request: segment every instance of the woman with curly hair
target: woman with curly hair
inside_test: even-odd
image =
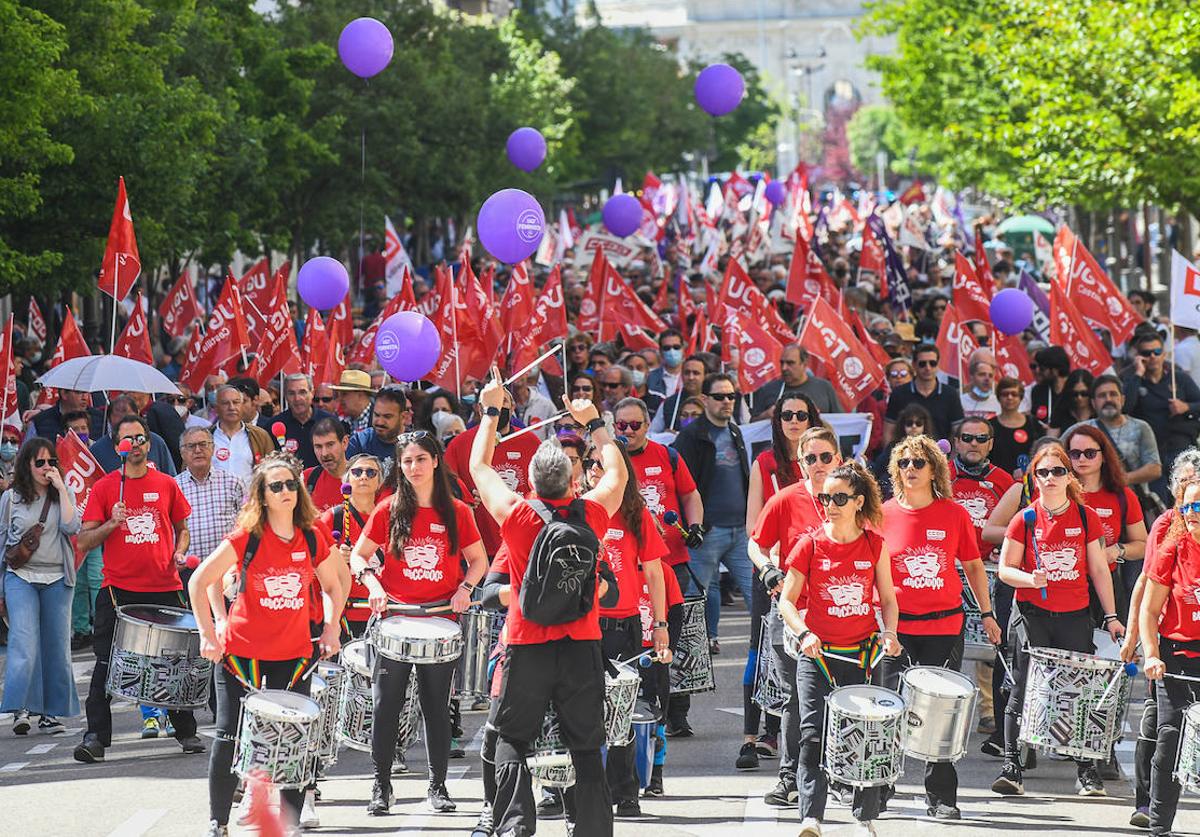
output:
[[[395,494],[381,501],[372,513],[350,556],[351,572],[368,591],[368,603],[376,613],[385,614],[390,601],[419,605],[449,604],[452,613],[461,613],[470,605],[472,592],[488,571],[487,556],[470,506],[455,498],[441,443],[425,430],[401,434],[396,443],[397,470]],[[388,813],[393,800],[391,777],[401,712],[410,677],[416,673],[430,773],[427,801],[436,812],[456,810],[445,786],[451,739],[449,704],[452,678],[458,661],[416,665],[379,656],[373,683],[374,715],[371,746],[376,780],[366,812],[377,817]],[[380,569],[372,569],[371,558],[381,546],[386,556]]]

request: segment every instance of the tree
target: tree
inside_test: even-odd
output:
[[[894,108],[888,105],[870,105],[859,108],[847,125],[847,136],[852,162],[857,169],[865,174],[875,172],[877,156],[880,152],[886,155],[890,170],[903,175],[915,175],[921,172],[933,171],[938,165],[937,155],[921,132],[913,130],[902,121]]]

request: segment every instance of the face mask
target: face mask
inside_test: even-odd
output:
[[[186,405],[176,405],[174,408],[175,410],[181,418],[185,418],[188,414],[188,410]]]
[[[687,426],[695,420],[694,418],[687,417],[689,418],[680,418],[680,427],[682,428]]]
[[[88,444],[89,440],[89,434],[85,432],[77,434],[84,445]]]
[[[973,387],[973,391],[979,400],[984,400],[991,394],[991,390],[981,389],[977,387]]]
[[[41,360],[43,356],[41,352],[35,352],[30,358],[30,363],[35,364]]]
[[[646,379],[646,375],[644,372],[637,370],[632,370],[631,373],[633,385],[636,387],[640,387],[644,385]]]
[[[209,407],[215,408],[216,404],[216,400],[217,394],[215,390],[207,393],[206,396],[206,402]]]
[[[664,363],[669,367],[677,367],[683,362],[683,354],[682,349],[672,349],[664,350],[663,355]]]
[[[466,405],[474,405],[477,400],[477,395],[472,393],[468,394],[464,394],[461,399],[462,403]]]
[[[18,446],[16,444],[9,442],[0,444],[0,460],[6,461],[10,461],[14,460],[18,450]]]

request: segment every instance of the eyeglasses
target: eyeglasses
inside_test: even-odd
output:
[[[1085,399],[1089,397],[1089,392],[1086,390],[1075,390],[1071,393],[1074,398],[1079,399]]]
[[[805,455],[804,460],[807,465],[811,466],[817,463],[818,459],[823,464],[830,464],[834,459],[834,454],[830,452],[823,452],[819,454],[812,453]]]
[[[1200,513],[1200,501],[1195,501],[1190,503],[1180,505],[1178,508],[1181,514],[1193,514]]]
[[[1041,468],[1035,469],[1035,475],[1040,479],[1044,480],[1053,477],[1061,478],[1067,476],[1069,472],[1067,468],[1062,466],[1056,466],[1048,468]]]
[[[904,470],[910,467],[916,470],[921,470],[928,464],[928,460],[921,458],[909,458],[905,457],[897,460],[897,465],[900,470]]]
[[[983,444],[991,440],[991,434],[977,434],[961,433],[958,438],[965,443],[970,444],[974,443]]]
[[[894,369],[887,372],[889,378],[897,379],[910,375],[909,370],[905,369]]]
[[[907,428],[919,428],[923,429],[925,425],[924,421],[920,420],[907,420],[904,426]]]
[[[919,368],[935,368],[938,364],[938,360],[918,360],[915,365]]]
[[[403,446],[417,441],[431,435],[427,430],[416,430],[403,433],[398,436],[396,442],[397,446]]]
[[[38,458],[33,461],[33,466],[40,468],[48,466],[53,467],[58,467],[58,458]]]
[[[810,420],[810,413],[802,410],[794,411],[785,411],[780,411],[780,417],[783,422],[798,421],[806,422]]]
[[[1163,355],[1164,351],[1162,347],[1155,349],[1151,349],[1139,350],[1138,353],[1142,358],[1157,357]]]
[[[1013,389],[1006,389],[998,392],[997,397],[1000,398],[1019,398],[1023,395],[1020,391]]]
[[[592,386],[588,385],[589,386],[575,386],[571,388],[572,394],[579,393],[591,394],[594,390]]]
[[[337,400],[335,396],[322,396],[320,397],[314,397],[313,400],[316,403],[331,403]]]
[[[669,345],[665,344],[660,347],[663,351],[674,350],[680,350],[683,348],[682,344],[673,344]]]
[[[638,420],[633,421],[618,421],[614,423],[615,428],[620,431],[624,432],[628,431],[633,432],[639,431],[645,422]]]
[[[285,489],[293,493],[298,492],[300,485],[300,481],[295,478],[279,481],[274,481],[266,484],[267,489],[276,494],[280,493]]]
[[[213,442],[209,441],[198,441],[200,442],[187,443],[181,444],[181,449],[186,450],[199,450],[211,447]]]
[[[832,504],[843,508],[851,499],[861,495],[842,492],[838,492],[833,494],[821,493],[817,494],[817,499],[820,504],[827,507]]]
[[[1090,461],[1098,457],[1101,452],[1101,448],[1077,449],[1072,448],[1068,453],[1071,459],[1076,461],[1080,459],[1084,458]]]
[[[379,474],[379,470],[375,468],[363,467],[350,468],[350,472],[353,477],[360,478],[365,476],[366,478],[371,479],[376,478]]]
[[[567,347],[567,352],[577,352],[586,351],[588,347],[586,344],[575,344]]]
[[[164,401],[175,404],[186,404],[190,399],[186,396],[172,396],[168,395],[163,398]]]
[[[134,445],[140,446],[145,444],[148,440],[144,434],[139,434],[132,436],[124,437],[120,440],[123,441],[127,439]]]
[[[620,388],[624,386],[624,384],[620,382],[605,382],[601,385],[606,389],[613,389]]]
[[[738,398],[738,394],[734,392],[729,393],[711,393],[706,396],[716,401],[728,401],[733,402]]]

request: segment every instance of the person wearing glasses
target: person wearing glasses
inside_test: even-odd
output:
[[[893,357],[885,367],[887,392],[890,392],[913,381],[914,373],[912,362],[904,357]]]
[[[631,371],[623,365],[612,365],[597,373],[599,377],[603,394],[603,402],[607,410],[612,411],[617,403],[630,396],[633,388],[633,380]]]
[[[866,683],[881,653],[897,657],[902,651],[897,632],[898,609],[887,545],[877,531],[882,525],[882,503],[878,487],[869,472],[856,462],[848,462],[830,471],[816,496],[827,518],[816,534],[802,537],[785,559],[786,575],[778,603],[785,626],[796,636],[801,655],[796,663],[796,689],[799,712],[799,760],[797,768],[798,807],[801,820],[800,837],[820,837],[829,785],[821,764],[826,699],[833,687]],[[860,834],[875,835],[873,820],[879,816],[882,788],[854,789],[851,809]],[[865,668],[841,658],[859,655],[868,662]],[[879,629],[873,601],[882,609],[883,629]],[[800,610],[801,597],[806,597],[806,609]]]
[[[351,486],[349,513],[342,501],[320,512],[320,521],[334,534],[334,541],[349,572],[351,552],[365,528],[368,520],[378,504],[382,481],[382,466],[377,458],[369,454],[359,454],[349,461],[340,479]],[[357,577],[351,576],[350,587],[342,621],[343,637],[357,639],[363,637],[370,614],[368,603],[370,592]],[[367,567],[376,572],[381,571],[386,558],[381,547],[367,558]]]
[[[567,365],[568,363],[567,376],[568,380],[573,380],[576,375],[587,370],[592,341],[590,335],[584,332],[578,332],[570,337],[566,343]]]
[[[879,485],[884,498],[890,498],[892,491],[888,468],[892,449],[900,442],[907,438],[922,435],[931,435],[934,431],[933,417],[926,408],[919,404],[910,404],[900,412],[895,423],[889,430],[889,441],[871,463],[871,470]]]
[[[253,689],[284,689],[308,695],[317,658],[331,658],[340,648],[340,617],[347,590],[341,560],[303,485],[299,462],[288,454],[271,453],[255,466],[236,528],[202,561],[189,582],[191,608],[200,631],[201,655],[214,662],[217,697],[216,732],[209,764],[209,837],[225,837],[238,777],[231,771],[242,701]],[[279,792],[294,821],[313,823],[315,811],[302,811],[304,790],[286,790]],[[236,576],[230,605],[226,606],[224,579],[232,569]],[[314,638],[313,613],[321,625],[319,637]],[[314,583],[321,595],[314,596]]]
[[[327,383],[320,383],[315,386],[312,402],[314,407],[336,414],[339,406],[339,399],[337,394],[333,390],[331,385]]]
[[[1037,449],[1030,466],[1038,494],[1030,505],[1035,511],[1035,521],[1028,525],[1021,514],[1016,514],[1008,524],[1001,549],[999,579],[1014,588],[1021,635],[1016,638],[1013,662],[1014,682],[1005,711],[1004,724],[1005,739],[1004,764],[991,789],[1000,795],[1020,795],[1024,793],[1019,755],[1019,729],[1029,665],[1028,647],[1046,647],[1092,654],[1094,650],[1088,581],[1093,585],[1103,611],[1103,626],[1116,641],[1125,633],[1116,611],[1101,518],[1084,504],[1083,491],[1070,470],[1070,459],[1062,445],[1048,444]],[[1104,786],[1093,759],[1078,760],[1076,790],[1083,796],[1105,795]]]
[[[893,389],[888,401],[885,419],[885,432],[890,436],[890,432],[896,425],[904,408],[911,404],[917,404],[926,408],[933,419],[933,436],[939,439],[950,438],[952,425],[963,418],[963,407],[958,389],[940,382],[937,376],[940,354],[936,345],[924,342],[914,350],[915,379],[909,383]]]
[[[212,434],[204,428],[190,428],[182,435],[180,445],[184,469],[175,479],[191,510],[187,523],[190,540],[189,551],[191,555],[206,556],[212,553],[231,530],[245,499],[245,484],[233,474],[214,467],[214,444]],[[193,571],[184,564],[179,569],[185,587]]]
[[[958,570],[960,566],[983,616],[982,624],[992,644],[1000,642],[1001,630],[992,610],[986,572],[980,557],[977,532],[970,514],[953,499],[949,464],[938,445],[926,435],[903,439],[892,451],[889,469],[895,496],[884,505],[882,533],[888,545],[892,575],[899,612],[899,641],[906,655],[885,657],[880,668],[881,684],[898,692],[902,673],[912,665],[937,666],[960,670],[964,651],[963,587]],[[958,776],[953,764],[929,762],[925,768],[925,801],[928,815],[938,820],[961,820],[957,802]]]
[[[996,395],[1001,408],[997,415],[989,419],[993,440],[990,458],[993,464],[1016,479],[1021,479],[1020,466],[1021,458],[1030,456],[1035,442],[1045,435],[1045,426],[1030,413],[1022,410],[1026,389],[1019,379],[1004,376],[996,383]]]
[[[1056,435],[1060,435],[1075,424],[1094,419],[1096,415],[1092,405],[1091,394],[1095,378],[1087,369],[1075,369],[1068,375],[1064,385],[1063,396],[1060,400],[1061,409],[1056,408],[1050,424],[1051,431]]]
[[[449,607],[447,615],[461,613],[470,606],[472,593],[487,573],[488,559],[471,507],[454,497],[451,474],[440,443],[428,431],[413,431],[397,438],[398,471],[395,494],[376,505],[349,556],[352,573],[368,593],[367,599],[372,611],[385,617],[390,602]],[[457,809],[445,786],[451,739],[450,690],[457,661],[417,666],[380,657],[374,683],[374,711],[372,750],[375,780],[366,813],[373,816],[388,815],[393,799],[391,776],[401,713],[410,677],[416,676],[431,775],[426,798],[433,811],[448,812]],[[372,568],[381,547],[386,555],[379,570]]]
[[[592,401],[596,406],[598,411],[603,415],[604,411],[602,395],[602,388],[598,383],[596,378],[588,372],[580,371],[569,377],[568,395],[571,399],[584,398]]]
[[[103,585],[97,597],[93,633],[93,648],[96,658],[86,702],[87,726],[81,744],[73,751],[75,760],[84,763],[102,762],[113,733],[110,700],[105,688],[118,607],[131,604],[155,604],[177,607],[185,606],[178,568],[188,554],[190,537],[186,523],[192,509],[174,479],[148,463],[149,431],[144,419],[134,414],[123,416],[113,431],[116,444],[128,440],[131,446],[122,469],[108,473],[95,483],[89,495],[77,541],[78,549],[85,552],[103,543]],[[200,753],[206,749],[196,734],[196,722],[192,712],[168,712],[175,736],[185,753]]]
[[[106,473],[118,470],[121,466],[121,458],[117,451],[117,427],[126,417],[138,415],[136,405],[132,397],[124,393],[111,398],[108,408],[109,433],[92,437],[94,441],[90,445],[89,450]],[[152,463],[156,469],[169,476],[173,477],[176,473],[175,461],[164,440],[156,434],[147,429],[148,447],[147,460]]]

